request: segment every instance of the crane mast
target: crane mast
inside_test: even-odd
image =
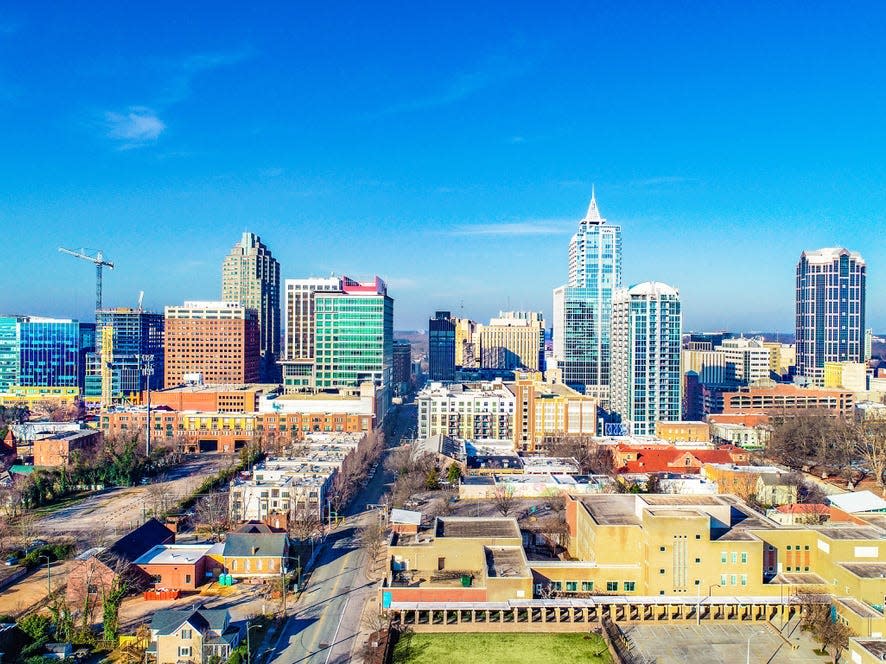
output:
[[[114,265],[111,261],[106,261],[102,251],[98,250],[95,256],[88,254],[86,249],[80,249],[79,251],[68,249],[63,247],[59,247],[58,251],[95,264],[96,270],[96,312],[102,309],[102,280],[103,268],[114,269]]]

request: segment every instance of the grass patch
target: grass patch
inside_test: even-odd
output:
[[[602,637],[595,634],[468,633],[407,633],[400,638],[394,650],[393,664],[439,664],[443,662],[490,664],[585,664],[590,663],[611,664],[612,660]]]

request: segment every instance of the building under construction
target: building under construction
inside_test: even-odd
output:
[[[96,337],[98,341],[96,351],[87,355],[85,394],[87,400],[95,402],[101,400],[105,405],[129,399],[138,399],[141,392],[147,388],[147,379],[143,372],[144,356],[153,356],[154,376],[162,376],[164,365],[164,314],[147,312],[137,308],[115,308],[96,311]],[[155,388],[160,385],[155,380],[151,387]]]

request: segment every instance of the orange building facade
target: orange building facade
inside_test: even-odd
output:
[[[200,374],[203,383],[214,384],[258,382],[259,376],[260,354],[258,320],[256,310],[245,308],[235,303],[217,302],[186,302],[183,306],[167,307],[165,314],[165,349],[164,384],[167,388],[182,385],[196,374]]]
[[[772,387],[747,387],[735,392],[727,392],[723,394],[723,414],[736,413],[748,414],[765,413],[771,416],[776,416],[804,410],[828,411],[835,416],[849,417],[853,414],[855,402],[853,393],[845,390],[800,388],[792,385],[779,384]]]

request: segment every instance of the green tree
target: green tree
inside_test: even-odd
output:
[[[459,483],[461,476],[461,469],[457,463],[452,463],[449,467],[447,471],[447,479],[451,484],[456,485]]]
[[[36,643],[44,644],[49,640],[51,631],[52,621],[51,617],[44,614],[36,613],[32,613],[18,621],[18,627]]]
[[[427,471],[425,481],[425,485],[428,490],[434,490],[439,489],[440,483],[439,476],[439,472],[436,467],[433,467]]]

